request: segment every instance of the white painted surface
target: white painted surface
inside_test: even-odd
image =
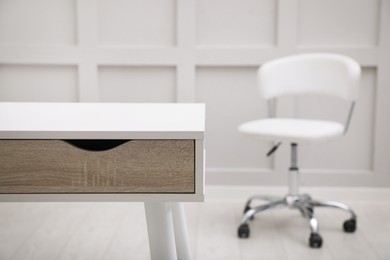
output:
[[[146,69],[142,67],[116,66],[103,66],[99,68],[99,88],[101,95],[100,102],[107,102],[160,103],[175,102],[176,98],[175,67],[150,67]]]
[[[41,101],[48,102],[74,102],[78,100],[77,80],[78,76],[77,67],[73,65],[59,66],[52,66],[46,65],[42,66],[26,65],[10,65],[0,65],[0,96],[2,100],[21,102],[37,102]]]
[[[188,260],[192,259],[191,254],[191,249],[190,244],[187,224],[187,220],[184,205],[181,203],[171,203],[172,216],[175,238],[177,255],[177,259]]]
[[[0,194],[0,202],[142,202],[203,202],[205,197],[204,198],[204,193],[197,193],[205,191],[203,187],[199,187],[194,194],[48,194]],[[204,179],[204,176],[202,176],[197,179]]]
[[[178,259],[176,249],[174,229],[172,215],[172,211],[169,203],[145,203],[145,212],[147,223],[149,240],[151,259],[159,259],[174,260]]]
[[[388,116],[390,92],[390,3],[386,0],[197,0],[126,1],[88,0],[57,1],[0,0],[0,101],[83,102],[206,102],[207,108],[207,182],[215,184],[249,184],[284,185],[289,160],[287,147],[282,147],[274,158],[269,159],[264,156],[270,145],[266,142],[253,142],[241,136],[236,129],[240,123],[266,116],[266,106],[256,93],[256,68],[270,59],[287,55],[310,52],[332,52],[351,56],[362,66],[362,92],[347,136],[331,144],[301,147],[299,160],[302,171],[302,181],[304,185],[390,186],[390,121]],[[282,116],[314,117],[318,115],[344,121],[343,107],[336,101],[306,97],[302,99],[285,99],[278,112]],[[317,106],[329,102],[329,107]]]
[[[205,106],[201,104],[152,104],[98,103],[0,103],[0,139],[121,139],[203,139],[205,124]]]
[[[176,21],[175,16],[175,0],[158,0],[160,1],[149,0],[97,0],[98,7],[99,43],[103,45],[131,45],[144,46],[165,45],[169,46],[175,44],[175,25]]]
[[[381,4],[381,0],[344,0],[340,2],[336,0],[323,1],[299,0],[298,12],[300,14],[298,22],[299,27],[298,38],[299,45],[320,46],[334,46],[338,47],[343,46],[370,47],[378,45],[378,36],[379,15]]]
[[[202,46],[271,46],[275,44],[276,40],[276,20],[274,16],[277,6],[277,1],[273,0],[232,0],[228,1],[222,0],[201,0],[197,2],[197,15],[198,19],[197,36],[197,43]]]
[[[30,1],[18,0],[14,1],[2,0],[0,4],[0,42],[4,44],[48,44],[71,45],[76,44],[76,22],[75,5],[76,1],[60,0],[44,0]]]

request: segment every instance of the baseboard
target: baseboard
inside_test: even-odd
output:
[[[301,187],[301,193],[308,193],[314,198],[322,200],[359,201],[386,202],[390,203],[390,188],[355,187]],[[249,197],[256,194],[266,194],[278,196],[284,196],[287,192],[287,187],[277,186],[237,186],[219,185],[221,186],[213,185],[206,185],[206,189],[205,200],[235,200],[244,201]]]
[[[390,175],[388,172],[382,173],[370,171],[346,170],[301,170],[300,179],[301,186],[328,187],[338,187],[342,188],[347,187],[373,187],[390,188]],[[285,172],[272,172],[266,169],[238,168],[206,168],[206,185],[228,185],[232,186],[237,185],[248,186],[252,185],[275,186],[282,186],[286,184],[288,176]]]

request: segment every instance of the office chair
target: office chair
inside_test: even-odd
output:
[[[319,233],[319,226],[314,214],[314,207],[329,207],[341,209],[348,212],[351,217],[343,223],[344,232],[355,232],[357,216],[349,206],[338,202],[330,201],[317,201],[307,194],[299,194],[299,170],[297,162],[298,144],[305,144],[328,141],[343,136],[348,130],[358,93],[361,69],[357,62],[346,56],[322,53],[315,53],[311,54],[303,54],[290,56],[269,61],[260,67],[257,74],[259,90],[263,98],[267,99],[270,117],[241,124],[238,129],[240,133],[276,143],[267,155],[271,155],[283,141],[291,144],[291,165],[289,169],[289,186],[288,194],[284,197],[279,198],[271,196],[257,195],[250,197],[245,206],[243,215],[238,230],[238,237],[243,238],[249,238],[250,231],[248,223],[257,213],[281,206],[286,206],[300,211],[303,217],[309,221],[311,232],[309,239],[309,246],[313,248],[320,248],[322,244],[322,238]],[[320,120],[289,118],[279,118],[273,117],[274,99],[284,95],[300,95],[302,94],[320,94],[338,97],[350,102],[350,109],[344,125],[337,122]],[[255,200],[263,200],[269,203],[252,208],[251,203]]]

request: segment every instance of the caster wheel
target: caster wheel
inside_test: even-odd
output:
[[[309,246],[312,248],[321,248],[322,244],[322,238],[319,234],[313,233],[311,233],[309,240]]]
[[[245,214],[246,212],[252,209],[250,206],[246,206],[243,213]],[[250,220],[253,220],[254,219],[254,215],[250,217]]]
[[[356,220],[354,219],[349,219],[351,220],[346,220],[343,225],[343,227],[344,231],[348,233],[352,233],[355,232],[356,228]]]
[[[241,224],[238,229],[238,237],[241,238],[248,238],[250,233],[249,225],[247,224]]]

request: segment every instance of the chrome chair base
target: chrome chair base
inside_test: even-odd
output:
[[[245,206],[243,215],[238,230],[238,236],[241,238],[248,238],[250,234],[249,221],[253,219],[254,215],[265,210],[281,207],[288,207],[293,209],[297,209],[301,212],[302,216],[308,220],[311,232],[309,239],[309,246],[313,248],[320,248],[323,242],[319,232],[319,227],[317,219],[314,216],[314,207],[329,207],[343,210],[349,213],[351,217],[343,223],[343,230],[348,233],[352,233],[356,230],[357,222],[357,217],[354,211],[348,206],[342,203],[331,201],[320,201],[312,199],[310,195],[306,194],[299,194],[299,169],[297,165],[297,143],[291,143],[291,166],[289,169],[289,192],[287,196],[283,197],[279,197],[263,195],[256,195],[249,198]],[[259,200],[268,201],[268,203],[253,208],[250,206],[253,200]]]
[[[267,210],[280,207],[287,207],[299,210],[304,218],[308,220],[311,232],[309,239],[309,246],[313,248],[320,248],[322,245],[322,238],[319,233],[319,227],[317,219],[314,216],[314,207],[329,207],[343,210],[349,213],[351,217],[343,223],[343,227],[344,231],[350,233],[354,232],[356,229],[356,221],[357,217],[354,211],[348,206],[342,203],[331,201],[320,201],[312,199],[310,195],[306,194],[301,195],[288,195],[283,198],[263,195],[256,195],[249,198],[245,206],[243,215],[238,231],[238,236],[241,238],[248,238],[250,233],[249,225],[248,224],[257,213]],[[261,200],[268,201],[268,203],[252,208],[250,205],[255,200]]]

